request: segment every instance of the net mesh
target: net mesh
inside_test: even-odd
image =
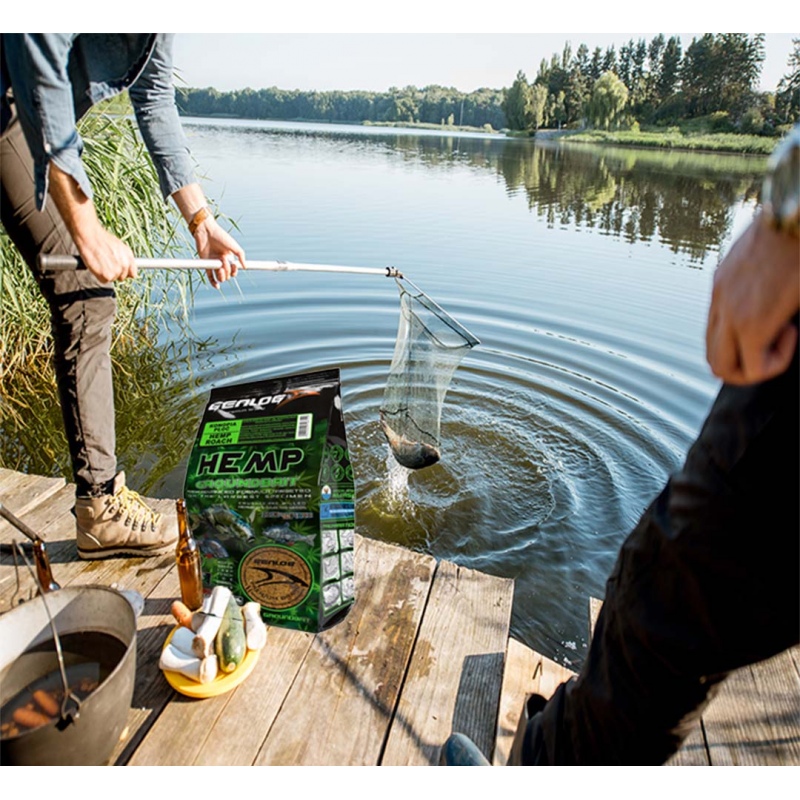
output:
[[[400,319],[393,358],[380,410],[381,426],[395,458],[401,465],[410,469],[419,469],[436,463],[441,457],[440,427],[443,402],[454,373],[467,352],[479,343],[475,337],[434,302],[406,279],[396,279],[400,292]]]

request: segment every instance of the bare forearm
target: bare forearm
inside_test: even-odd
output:
[[[184,219],[188,224],[199,209],[207,205],[205,195],[200,185],[196,183],[192,183],[185,186],[173,193],[172,197]]]
[[[236,275],[239,264],[246,267],[244,250],[216,221],[210,212],[194,227],[193,234],[198,255],[202,258],[219,258],[221,263],[220,268],[208,271],[209,280],[216,287],[223,281]],[[193,183],[185,186],[173,193],[172,197],[187,224],[196,219],[197,213],[207,205],[205,195],[199,184]]]
[[[49,169],[49,193],[59,212],[85,264],[101,281],[106,282],[136,277],[136,269],[131,249],[103,227],[98,218],[93,202],[85,196],[74,179],[51,162]]]

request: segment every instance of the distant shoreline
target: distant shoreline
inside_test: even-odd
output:
[[[449,132],[458,131],[474,133],[484,133],[498,135],[505,131],[492,128],[489,124],[481,127],[412,122],[382,122],[366,120],[361,121],[347,120],[326,120],[306,118],[272,118],[240,117],[235,115],[219,113],[215,114],[192,114],[181,111],[179,115],[183,118],[204,119],[233,119],[245,121],[302,123],[310,123],[372,127],[401,128],[412,129],[416,128]]]
[[[290,119],[245,118],[227,114],[208,114],[200,115],[181,113],[181,117],[199,119],[231,119],[258,122],[308,123],[386,128],[425,129],[447,133],[482,133],[495,136],[504,135],[510,138],[527,138],[537,140],[549,140],[560,139],[573,143],[614,146],[621,147],[720,153],[732,153],[757,156],[769,155],[781,138],[732,133],[685,133],[675,127],[661,131],[607,131],[591,129],[576,130],[568,129],[541,129],[533,133],[505,129],[497,130],[488,125],[483,127],[448,125],[430,123],[323,120],[298,118]]]
[[[563,138],[572,143],[583,143],[599,145],[610,145],[622,147],[721,153],[733,153],[758,156],[770,155],[781,138],[732,133],[684,133],[675,127],[664,131],[602,131],[598,130],[566,131],[539,131],[535,136],[547,139],[554,138]]]

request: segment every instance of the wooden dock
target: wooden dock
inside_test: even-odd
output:
[[[349,615],[331,630],[315,635],[272,627],[253,673],[229,694],[197,701],[174,692],[157,667],[160,650],[173,624],[169,606],[179,593],[173,557],[82,562],[77,556],[72,509],[75,488],[64,480],[28,475],[0,468],[0,501],[45,540],[55,580],[63,586],[93,584],[135,589],[145,597],[145,608],[138,621],[136,683],[126,729],[110,763],[122,765],[437,765],[442,744],[454,729],[470,735],[498,766],[505,764],[525,696],[533,691],[547,696],[572,673],[510,637],[513,582],[359,536],[356,545],[357,600]],[[800,764],[800,650],[794,650],[733,675],[712,703],[695,733],[671,762],[676,765]],[[5,552],[0,559],[0,614],[32,594],[32,579],[21,573],[19,587],[12,557]],[[11,525],[0,519],[0,544],[23,539]],[[174,511],[173,501],[155,500],[157,510]]]

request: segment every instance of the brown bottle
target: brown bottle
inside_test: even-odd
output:
[[[53,579],[49,558],[46,552],[44,543],[41,539],[37,537],[33,544],[33,551],[37,576],[39,584],[43,593],[47,593],[59,589],[60,585]]]
[[[185,499],[180,498],[176,502],[179,538],[176,551],[176,555],[182,602],[192,611],[200,609],[203,603],[203,590],[201,564],[201,556],[198,546],[189,529]]]

